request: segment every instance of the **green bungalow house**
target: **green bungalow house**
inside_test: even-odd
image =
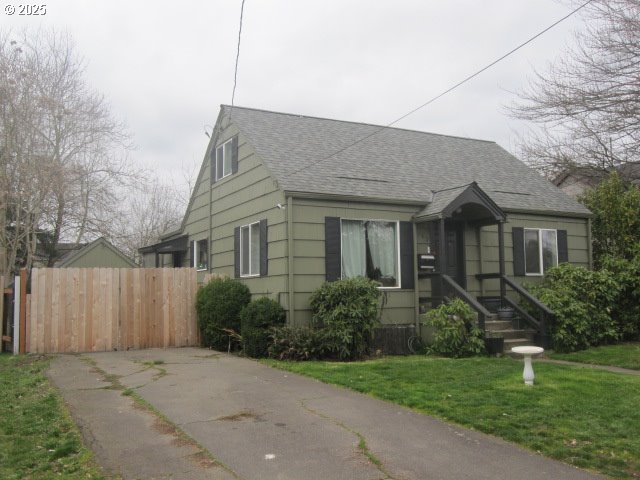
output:
[[[141,249],[145,266],[192,266],[202,273],[215,272],[244,280],[254,296],[269,296],[284,305],[291,325],[306,325],[310,320],[309,296],[325,281],[360,275],[379,281],[384,294],[383,325],[416,325],[420,314],[450,295],[460,296],[478,312],[481,325],[496,321],[486,305],[518,307],[517,298],[526,294],[519,284],[541,278],[549,267],[563,261],[590,267],[590,212],[493,142],[393,128],[222,105],[181,229],[164,236],[159,243]],[[544,336],[545,319],[553,313],[530,297],[537,314],[519,313],[529,328]]]

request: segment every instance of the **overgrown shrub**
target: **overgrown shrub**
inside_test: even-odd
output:
[[[428,349],[430,353],[456,358],[481,354],[485,352],[483,332],[476,324],[476,315],[472,308],[460,299],[455,298],[429,311],[424,315],[426,325],[435,329],[433,341]]]
[[[241,329],[243,351],[247,356],[258,358],[267,356],[269,343],[271,334],[271,327],[284,324],[286,318],[285,311],[279,303],[269,298],[263,297],[248,304],[240,313]]]
[[[613,341],[619,338],[618,330],[611,314],[612,307],[618,296],[620,287],[613,274],[607,270],[593,271],[580,266],[564,263],[548,270],[542,283],[527,287],[535,297],[554,311],[555,317],[548,327],[554,349],[563,352],[570,352]]]
[[[603,257],[609,255],[618,258],[632,259],[637,252],[637,245],[640,241],[640,188],[636,185],[622,180],[617,172],[613,172],[595,188],[587,190],[579,200],[594,213],[592,224],[593,248],[593,256],[595,264],[598,268],[602,266]]]
[[[322,331],[318,331],[307,328],[283,326],[272,328],[270,336],[271,340],[268,350],[269,357],[281,360],[292,360],[296,361],[313,360],[323,358],[324,354],[323,344],[324,342],[324,335]]]
[[[242,310],[251,301],[251,295],[248,287],[237,280],[226,278],[214,278],[199,290],[196,297],[196,307],[199,328],[201,333],[204,346],[222,350],[226,350],[229,342],[229,335],[222,329],[229,329],[236,332],[240,332],[240,322],[239,315]]]
[[[343,360],[351,360],[361,358],[367,354],[371,343],[374,326],[377,320],[378,306],[380,291],[377,283],[362,277],[357,277],[330,282],[326,282],[312,294],[310,302],[313,314],[313,322],[316,329],[322,329],[322,335],[324,343],[324,354]]]
[[[613,305],[611,314],[613,319],[616,323],[618,331],[624,340],[640,340],[640,245],[639,243],[635,256],[629,260],[610,256],[606,256],[602,258],[602,268],[609,271],[616,280],[619,285],[618,295]]]

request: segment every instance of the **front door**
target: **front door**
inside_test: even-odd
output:
[[[445,273],[456,281],[461,287],[466,289],[465,261],[464,254],[464,225],[457,223],[445,223],[445,243],[444,247],[446,260],[445,261]]]

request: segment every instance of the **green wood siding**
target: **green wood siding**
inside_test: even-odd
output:
[[[293,203],[294,273],[295,305],[295,323],[301,325],[309,324],[311,320],[311,312],[309,308],[309,297],[325,280],[325,232],[324,228],[325,216],[351,219],[359,219],[399,221],[410,221],[417,208],[412,206],[390,205],[367,203],[335,201],[294,198]],[[413,323],[415,319],[414,310],[414,290],[386,289],[382,291],[388,300],[382,312],[382,322],[389,324]]]
[[[213,148],[239,134],[238,159],[238,172],[216,181],[212,186],[210,180],[210,158],[208,149],[205,156],[195,195],[185,218],[183,233],[188,234],[191,241],[209,238],[209,271],[234,277],[234,228],[265,219],[268,225],[268,277],[240,279],[249,287],[254,298],[266,296],[285,303],[288,289],[287,265],[286,212],[275,207],[279,203],[285,204],[285,197],[242,134],[234,125],[226,125],[220,132],[215,144],[209,147]],[[185,258],[184,265],[190,265],[190,258]],[[198,276],[204,277],[204,272]]]
[[[218,135],[212,148],[238,135],[238,172],[210,184],[210,150],[206,152],[195,190],[183,223],[183,234],[188,234],[191,241],[209,238],[209,271],[234,276],[234,228],[265,219],[268,225],[268,276],[242,279],[250,289],[254,297],[267,296],[278,301],[287,309],[292,308],[295,325],[308,325],[311,320],[309,297],[325,280],[325,217],[373,220],[410,221],[420,208],[416,206],[294,197],[290,204],[291,211],[277,208],[277,204],[287,205],[287,199],[247,139],[232,123],[216,127]],[[569,262],[589,266],[588,220],[507,212],[509,221],[505,226],[505,250],[506,274],[513,276],[513,253],[511,231],[513,227],[544,228],[568,230]],[[498,295],[498,282],[491,280],[481,282],[476,279],[475,274],[498,272],[498,247],[497,226],[478,228],[466,226],[464,233],[464,245],[467,288],[474,295]],[[382,315],[382,322],[388,324],[414,323],[415,319],[415,290],[384,289],[386,302]],[[429,243],[427,223],[417,224],[416,253],[426,253]],[[419,296],[430,296],[430,280],[421,279],[418,283]],[[288,237],[287,217],[292,216],[292,242]],[[171,266],[171,255],[162,255],[161,260],[165,266]],[[188,253],[183,260],[183,266],[191,265]],[[534,280],[538,277],[519,277],[517,281]],[[290,288],[295,296],[290,298]],[[290,254],[293,264],[289,265]]]
[[[569,262],[589,268],[588,229],[588,220],[583,218],[569,218],[513,213],[507,215],[504,237],[505,249],[505,262],[506,274],[518,281],[531,283],[540,281],[542,277],[535,276],[513,277],[513,252],[512,227],[552,229],[567,231]],[[481,258],[467,262],[467,273],[469,282],[469,277],[481,272],[487,273],[498,272],[499,267],[498,258],[498,239],[497,226],[482,227],[481,234],[482,249],[476,245],[468,245],[467,252],[474,250],[481,254]],[[479,295],[499,295],[499,286],[497,280],[484,280],[483,285],[483,290],[480,290],[479,284],[474,276],[472,293]]]

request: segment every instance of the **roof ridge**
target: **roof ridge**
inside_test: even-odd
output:
[[[432,193],[439,193],[464,187],[467,187],[478,182],[473,181],[468,183],[450,187],[438,190],[432,190]]]
[[[233,106],[225,104],[221,104],[220,107],[223,108],[249,110],[258,112],[302,118],[321,120],[373,127],[383,129],[389,129],[408,132],[441,137],[453,138],[457,139],[482,142],[495,144],[495,141],[455,135],[437,133],[413,129],[388,126],[384,125],[331,118],[276,111],[251,107]]]

